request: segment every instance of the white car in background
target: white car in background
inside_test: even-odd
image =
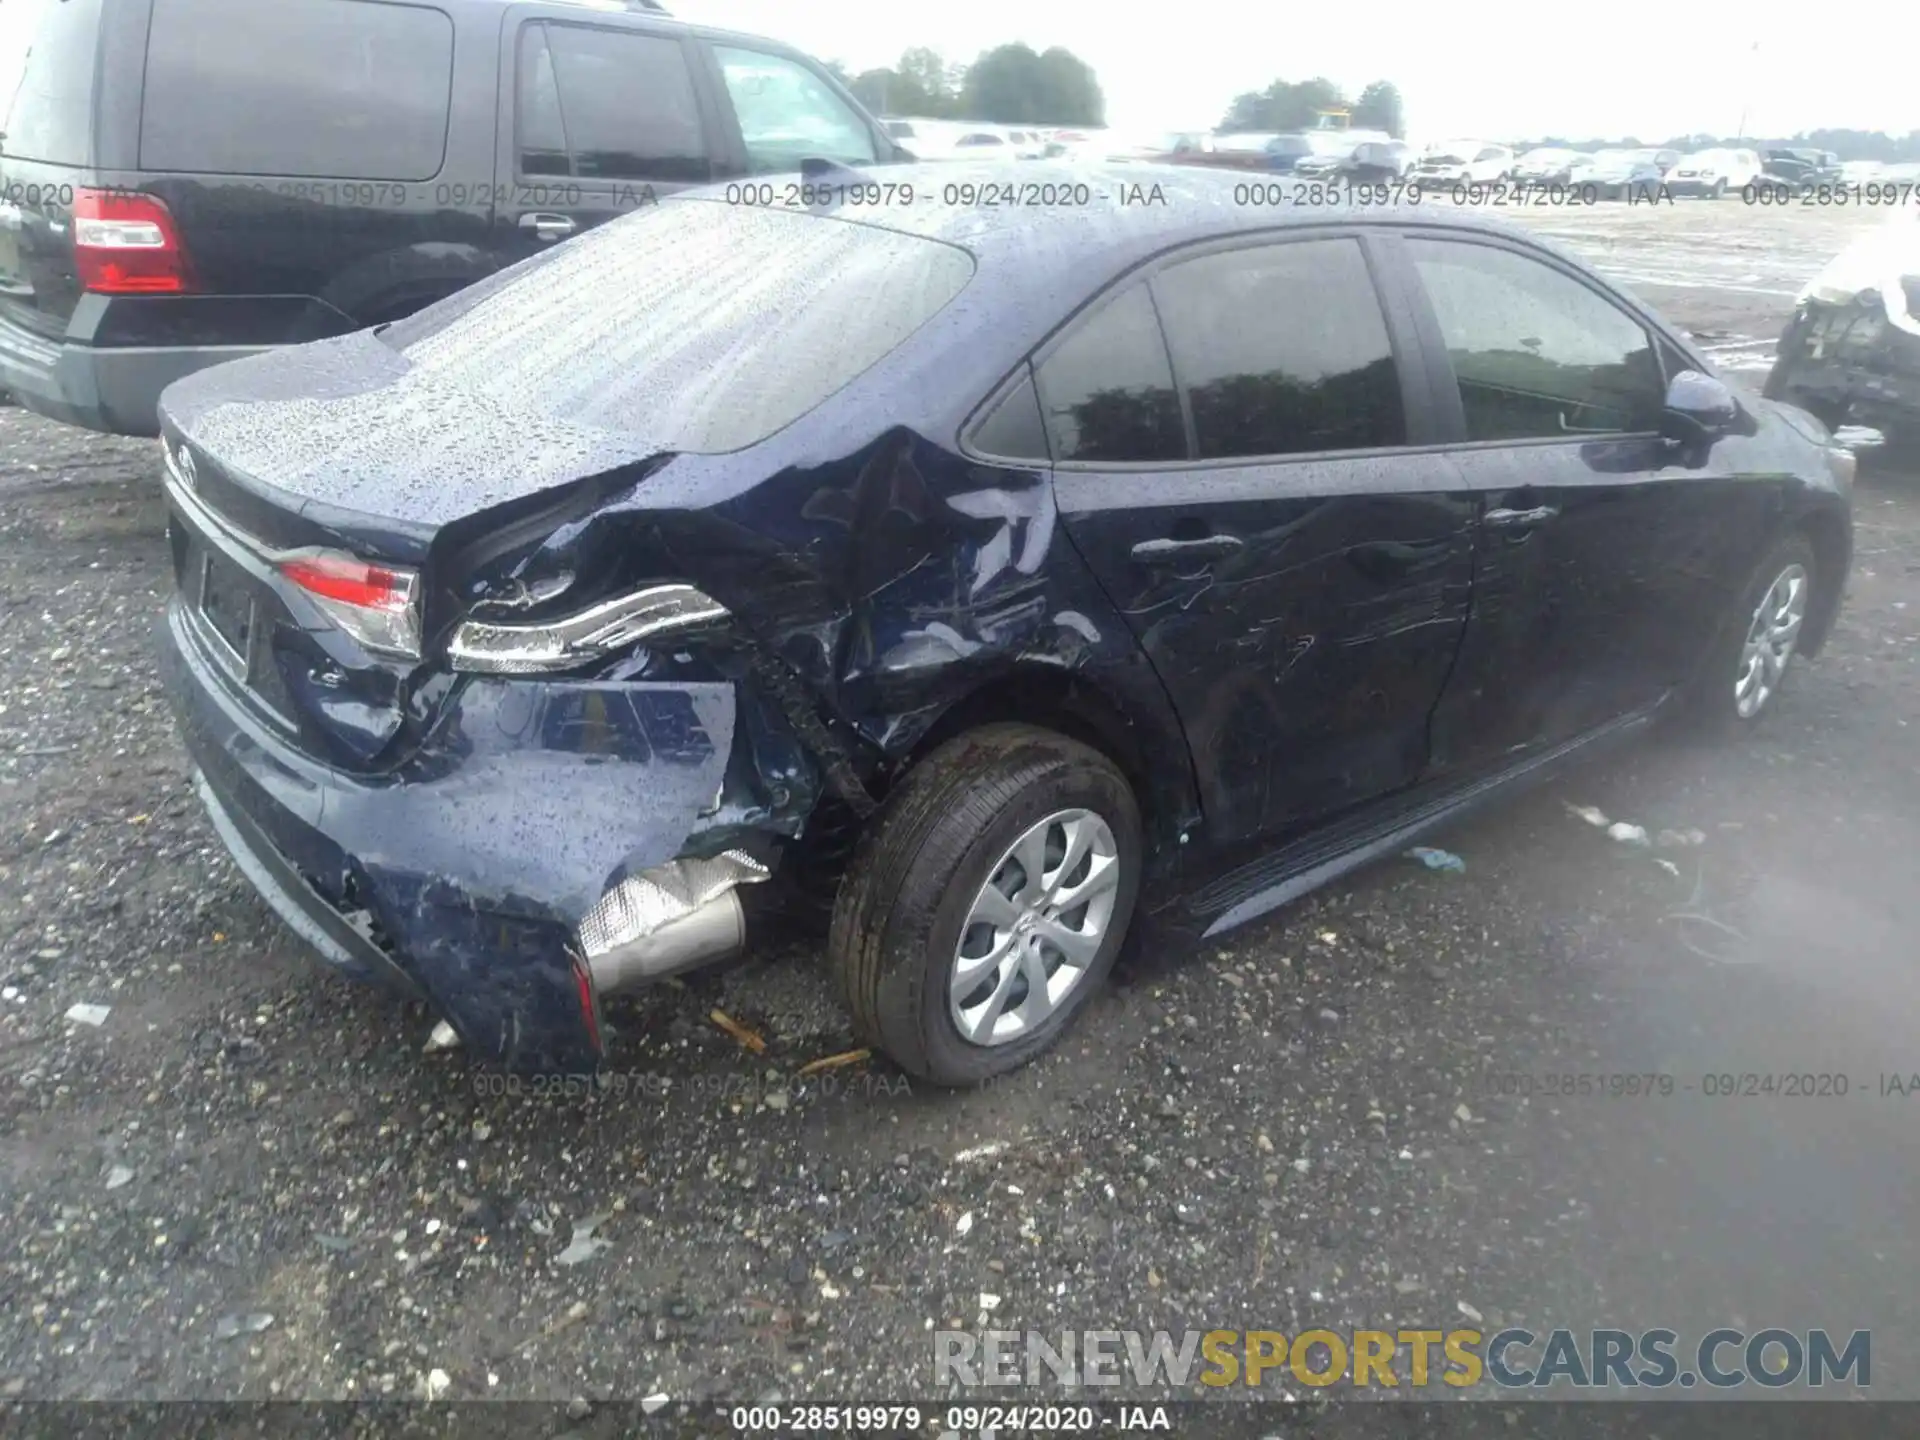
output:
[[[1757,150],[1742,148],[1716,148],[1683,155],[1664,176],[1665,187],[1673,195],[1695,195],[1718,198],[1730,192],[1738,193],[1746,186],[1763,183],[1764,166]]]
[[[993,158],[1024,159],[1038,158],[1046,148],[1043,132],[1036,127],[905,117],[885,119],[882,123],[890,135],[918,159],[931,161]]]
[[[1514,153],[1509,146],[1480,141],[1458,140],[1437,143],[1429,147],[1413,169],[1410,179],[1425,184],[1488,183],[1500,181],[1510,173],[1515,162]]]

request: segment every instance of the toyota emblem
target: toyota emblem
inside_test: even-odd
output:
[[[195,490],[197,486],[196,466],[192,455],[183,444],[176,448],[176,467],[183,485],[190,490]]]

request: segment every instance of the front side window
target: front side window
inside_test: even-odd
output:
[[[1269,245],[1208,255],[1173,266],[1152,280],[1180,383],[1187,391],[1200,458],[1254,457],[1402,445],[1408,437],[1400,384],[1382,311],[1358,240],[1341,238]]]
[[[685,50],[677,38],[551,22],[523,31],[520,60],[518,131],[522,174],[570,174],[577,178],[696,182],[711,179],[711,166]]]
[[[1183,422],[1159,322],[1145,286],[1138,283],[1079,325],[1040,366],[1037,376],[1042,406],[1055,461],[1146,462],[1185,459],[1186,447]]]
[[[781,55],[720,45],[714,51],[729,98],[736,113],[750,174],[797,170],[809,158],[851,164],[872,164],[877,159],[873,135],[865,120],[818,75],[805,65]]]
[[[1437,319],[1457,379],[1469,441],[1560,438],[1582,434],[1657,430],[1663,401],[1660,367],[1647,330],[1637,321],[1585,285],[1539,261],[1493,246],[1447,240],[1410,239],[1406,245]]]

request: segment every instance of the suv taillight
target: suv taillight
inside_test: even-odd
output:
[[[86,291],[108,294],[149,294],[182,293],[193,289],[191,273],[174,219],[160,198],[140,192],[83,188],[75,191],[73,214],[76,272]]]

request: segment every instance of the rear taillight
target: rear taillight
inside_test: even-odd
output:
[[[280,573],[293,583],[324,613],[368,650],[410,659],[420,659],[420,619],[417,605],[418,577],[413,570],[374,564],[341,552],[315,550],[282,557],[276,562]]]
[[[76,272],[86,291],[109,294],[147,294],[184,293],[194,288],[190,269],[172,213],[158,197],[138,192],[81,188],[74,193],[73,216]]]

